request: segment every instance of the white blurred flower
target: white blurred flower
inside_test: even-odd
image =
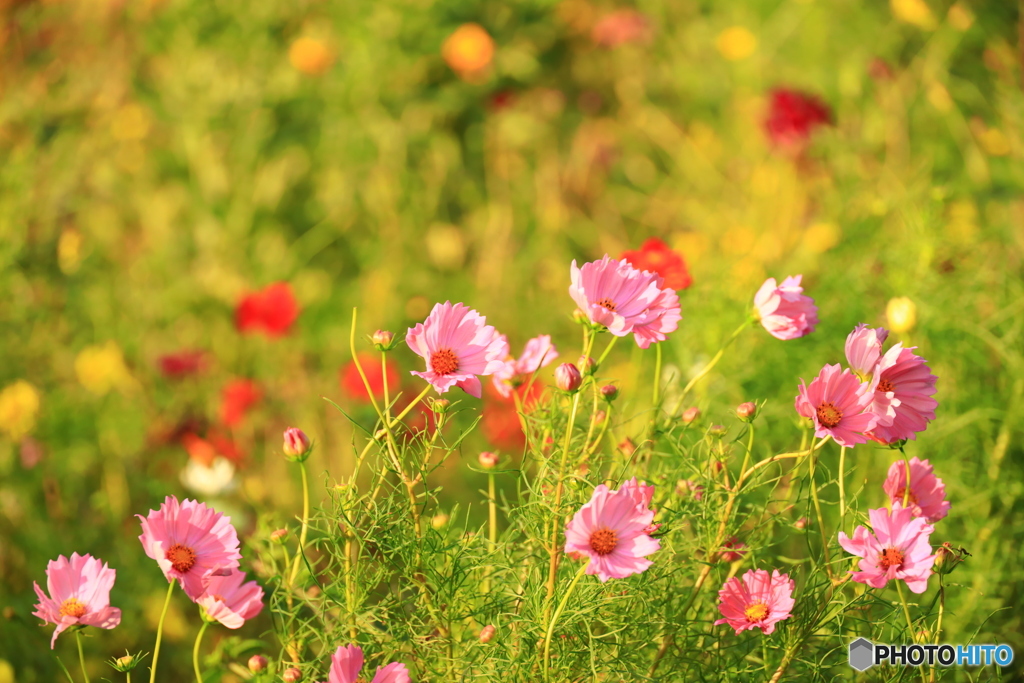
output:
[[[180,477],[182,484],[188,489],[202,496],[212,497],[231,490],[236,486],[235,478],[235,467],[230,461],[222,457],[216,457],[209,466],[190,458]]]

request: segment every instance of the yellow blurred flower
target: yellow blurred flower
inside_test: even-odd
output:
[[[112,389],[131,391],[135,385],[135,381],[125,365],[122,352],[115,342],[109,340],[104,346],[89,346],[82,350],[75,359],[74,366],[78,380],[87,390],[98,396],[106,395]]]
[[[949,8],[947,16],[948,22],[956,29],[962,32],[968,30],[974,22],[974,16],[969,9],[962,2],[958,2]]]
[[[898,297],[890,299],[886,308],[886,316],[890,330],[898,334],[905,333],[913,329],[916,323],[916,304],[910,299],[906,297]]]
[[[755,52],[758,42],[756,36],[747,28],[740,26],[734,26],[721,31],[716,40],[716,47],[723,57],[731,61],[737,61],[747,58]]]
[[[466,23],[455,30],[443,43],[441,53],[446,63],[461,76],[475,74],[486,68],[492,61],[495,50],[494,41],[484,28],[475,23]]]
[[[34,429],[40,405],[40,395],[37,389],[31,384],[24,380],[18,380],[3,389],[0,393],[0,429],[8,435],[12,440],[17,441]]]
[[[427,254],[434,265],[443,270],[453,270],[461,268],[465,259],[466,245],[461,232],[456,226],[441,223],[430,226],[424,238]]]
[[[333,64],[334,56],[329,47],[321,40],[310,37],[300,37],[292,43],[289,49],[289,60],[292,66],[297,70],[308,75],[319,75],[325,73]]]
[[[146,109],[137,104],[132,103],[123,106],[116,112],[111,122],[111,133],[115,139],[123,141],[139,141],[147,136],[151,126],[150,117]]]
[[[936,22],[935,18],[931,10],[924,0],[890,0],[891,9],[895,17],[904,22],[915,25],[923,29],[930,30],[935,28]]]
[[[823,222],[817,223],[809,227],[804,235],[804,244],[811,253],[822,253],[834,247],[839,242],[841,235],[839,227],[832,223]]]
[[[926,96],[929,102],[939,111],[944,113],[949,111],[953,108],[954,103],[947,89],[940,83],[936,81],[929,85]]]
[[[1009,154],[1011,150],[1009,141],[999,128],[983,128],[977,135],[979,144],[986,153],[992,156],[1005,156]]]
[[[70,275],[76,272],[80,266],[82,237],[80,232],[73,228],[66,228],[61,232],[57,246],[58,264],[61,271],[66,275]]]

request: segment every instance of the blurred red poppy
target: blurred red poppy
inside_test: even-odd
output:
[[[772,143],[781,147],[802,147],[808,140],[815,129],[832,123],[832,113],[828,105],[814,95],[790,89],[775,89],[770,92],[770,102],[768,115],[765,121],[765,129]]]
[[[498,391],[490,381],[485,386],[481,425],[481,429],[492,446],[510,452],[521,451],[526,444],[526,436],[523,431],[517,409],[515,397],[511,394],[506,400]],[[542,382],[536,380],[521,385],[513,390],[518,397],[527,413],[535,409],[543,398],[546,388]]]
[[[158,358],[158,366],[162,375],[169,379],[178,379],[198,373],[205,369],[206,361],[204,352],[200,350],[185,350],[164,355]]]
[[[222,399],[220,411],[220,420],[226,427],[234,427],[240,423],[248,411],[262,399],[262,392],[257,384],[251,380],[237,379],[228,383],[222,391]]]
[[[657,237],[651,237],[645,241],[639,250],[622,252],[621,259],[627,261],[635,268],[656,273],[664,279],[664,287],[675,290],[681,290],[689,288],[693,282],[682,255],[670,248],[667,244]]]
[[[339,383],[342,390],[348,397],[359,402],[370,403],[370,395],[367,391],[354,361],[348,361],[339,372]],[[382,400],[384,396],[384,377],[379,356],[371,353],[359,353],[358,358],[374,396],[377,400]],[[398,365],[389,358],[387,364],[387,382],[391,399],[397,394],[401,382]]]
[[[271,338],[285,336],[300,314],[298,304],[288,283],[279,282],[268,285],[261,291],[251,293],[243,297],[236,307],[236,329],[244,334],[262,333]]]

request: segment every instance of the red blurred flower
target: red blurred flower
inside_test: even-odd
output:
[[[343,392],[350,398],[363,403],[370,403],[370,398],[354,361],[349,361],[339,372],[339,383]],[[384,374],[382,370],[379,355],[367,353],[359,353],[358,358],[374,396],[377,399],[384,399]],[[387,382],[391,399],[398,394],[401,379],[398,366],[394,361],[387,359]]]
[[[205,369],[206,361],[204,352],[200,350],[185,350],[164,355],[158,358],[158,366],[162,375],[169,379],[177,379],[198,373]]]
[[[651,237],[644,242],[638,251],[625,251],[620,258],[628,262],[635,268],[656,273],[664,279],[663,287],[677,291],[691,287],[692,280],[682,255],[670,248],[667,244],[657,237]]]
[[[781,147],[800,147],[805,144],[815,129],[832,123],[832,113],[828,105],[816,96],[798,91],[780,88],[770,91],[770,107],[765,123],[766,131],[772,143]]]
[[[222,391],[222,401],[220,411],[220,420],[226,427],[234,427],[241,422],[247,412],[261,400],[262,392],[256,383],[251,380],[237,379],[228,383]]]
[[[236,327],[242,334],[262,333],[270,337],[280,337],[287,333],[299,315],[299,307],[288,283],[280,282],[268,285],[261,291],[251,293],[242,298],[236,308]]]
[[[519,417],[515,398],[511,395],[507,398],[502,397],[493,384],[488,383],[484,392],[481,427],[490,444],[499,449],[507,451],[522,450],[526,443],[526,436],[523,432]],[[547,387],[537,380],[520,385],[513,390],[528,413],[536,408],[542,399]]]
[[[649,42],[653,36],[653,25],[648,17],[632,9],[625,9],[615,11],[601,18],[592,29],[591,37],[594,43],[600,46],[611,48],[628,43],[642,43]]]
[[[194,432],[187,432],[181,436],[180,443],[184,447],[190,458],[205,467],[210,467],[217,456],[221,456],[238,465],[243,458],[243,453],[234,441],[229,437],[211,428],[204,439]]]

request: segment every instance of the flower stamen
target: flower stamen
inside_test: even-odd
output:
[[[892,382],[888,379],[883,379],[879,381],[875,391],[886,393],[895,391],[895,387]]]
[[[747,606],[744,613],[749,622],[759,622],[765,619],[769,612],[768,606],[764,603],[759,602]]]
[[[76,598],[72,597],[67,599],[62,603],[59,611],[62,616],[77,618],[82,617],[86,611],[86,605]]]
[[[596,302],[596,304],[603,307],[612,312],[615,312],[617,308],[617,304],[609,298],[605,297]]]
[[[191,547],[176,543],[168,549],[165,556],[168,561],[170,561],[174,570],[180,573],[186,573],[195,565],[196,557],[196,553]]]
[[[450,348],[442,348],[432,353],[430,357],[430,364],[431,368],[436,374],[444,376],[456,372],[459,367],[459,361],[457,356]]]
[[[844,413],[836,407],[832,402],[823,402],[817,408],[816,413],[818,421],[823,427],[830,429],[836,427],[841,421]]]
[[[887,570],[891,567],[896,567],[897,569],[903,564],[904,558],[902,551],[897,548],[890,547],[883,550],[879,559],[879,566],[883,569]]]
[[[596,531],[591,535],[590,542],[591,549],[599,556],[605,556],[610,554],[618,547],[618,539],[615,531],[606,527]]]

